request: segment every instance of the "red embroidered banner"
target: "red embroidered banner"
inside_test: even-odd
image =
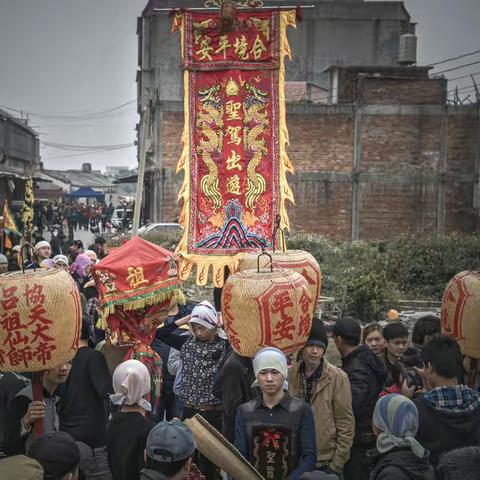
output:
[[[184,68],[191,70],[214,70],[238,68],[251,70],[272,69],[279,69],[279,44],[278,11],[263,11],[254,14],[250,13],[237,13],[233,32],[221,32],[220,20],[218,15],[194,13],[185,13]]]
[[[293,171],[285,151],[285,145],[288,140],[285,122],[283,57],[290,54],[285,33],[287,25],[295,25],[295,11],[269,11],[237,13],[233,31],[222,33],[218,15],[184,12],[175,16],[174,28],[181,28],[184,72],[185,108],[184,150],[177,169],[184,169],[185,177],[180,195],[183,205],[180,222],[184,227],[184,236],[176,250],[181,257],[180,277],[183,281],[189,276],[193,265],[197,265],[197,284],[207,284],[210,266],[213,266],[213,282],[215,286],[223,286],[225,265],[235,271],[242,252],[271,248],[277,221],[282,228],[289,228],[284,202],[294,199],[286,181],[286,171]]]

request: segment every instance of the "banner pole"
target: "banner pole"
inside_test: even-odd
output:
[[[168,13],[180,10],[193,11],[191,12],[200,11],[219,11],[219,7],[187,7],[182,9],[173,7],[168,8],[162,7],[164,8],[155,8],[152,10],[156,13]],[[242,11],[249,10],[254,11],[271,9],[276,10],[287,10],[296,9],[297,5],[291,6],[293,5],[285,6],[282,5],[281,7],[273,6],[246,7],[237,7],[237,9]],[[316,8],[316,5],[299,5],[301,9],[309,9]]]
[[[1,229],[1,242],[0,251],[3,255],[4,251],[4,237],[5,213],[7,209],[5,207],[7,200],[5,196],[4,202],[2,218]]]
[[[144,177],[146,157],[147,129],[148,131],[150,120],[150,106],[148,103],[145,107],[143,121],[141,127],[141,136],[140,155],[138,169],[137,184],[135,200],[135,205],[131,238],[137,235],[140,221],[140,214],[142,205]]]

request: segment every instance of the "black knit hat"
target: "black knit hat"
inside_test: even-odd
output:
[[[316,345],[325,349],[326,350],[328,343],[328,339],[325,327],[322,321],[317,318],[313,318],[310,334],[305,346],[312,345]]]

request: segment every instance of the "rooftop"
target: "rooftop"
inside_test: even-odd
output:
[[[20,127],[27,132],[35,137],[38,137],[38,133],[33,129],[29,126],[26,124],[27,120],[22,119],[14,117],[13,115],[2,109],[0,109],[0,119],[3,120],[7,120],[14,124],[15,124]]]
[[[58,170],[44,169],[43,171],[46,175],[62,182],[70,184],[74,187],[82,187],[103,188],[113,187],[114,186],[111,178],[105,175],[99,170],[91,170],[89,173],[83,170]]]

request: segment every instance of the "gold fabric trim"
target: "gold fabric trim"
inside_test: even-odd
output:
[[[184,228],[183,236],[176,249],[176,253],[181,257],[179,269],[179,278],[183,281],[187,281],[195,264],[196,268],[196,284],[204,287],[208,282],[211,268],[212,282],[215,287],[222,287],[224,283],[224,272],[226,267],[232,272],[236,271],[243,253],[230,256],[223,256],[188,254],[188,239],[190,234],[189,229],[191,180],[190,175],[190,132],[189,89],[189,71],[184,69],[184,127],[182,135],[183,149],[176,170],[177,174],[183,170],[184,179],[178,195],[178,200],[182,205],[179,222]],[[286,123],[285,92],[285,72],[284,59],[286,55],[291,60],[291,52],[286,33],[287,27],[291,26],[296,28],[296,10],[279,12],[279,41],[280,45],[279,58],[279,159],[279,202],[280,230],[289,229],[289,222],[285,204],[286,199],[294,204],[293,192],[288,184],[286,176],[287,172],[294,173],[293,167],[286,152],[286,147],[289,143],[288,131]],[[185,24],[183,14],[177,14],[173,19],[172,31],[180,30],[181,39],[182,59],[184,54],[184,46]],[[284,236],[280,235],[281,249],[286,250]]]

